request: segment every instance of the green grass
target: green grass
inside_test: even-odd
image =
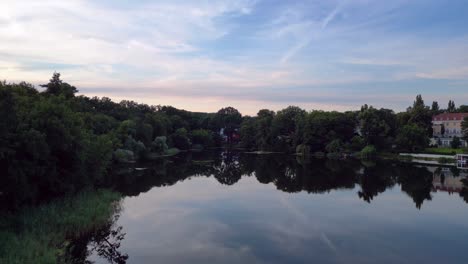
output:
[[[423,153],[432,154],[449,155],[461,154],[463,153],[463,149],[444,148],[443,148],[426,148]]]
[[[67,197],[48,204],[33,208],[26,208],[14,215],[0,215],[0,263],[16,264],[25,263],[45,264],[52,263],[57,263],[57,258],[63,253],[60,248],[69,240],[97,229],[107,223],[119,205],[120,194],[109,191],[102,190],[98,191],[87,191],[73,197]]]

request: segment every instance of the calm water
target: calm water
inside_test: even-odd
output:
[[[462,182],[466,175],[463,171],[432,167],[418,167],[405,164],[377,163],[362,164],[358,161],[302,160],[287,156],[259,156],[235,153],[199,153],[153,164],[146,170],[119,169],[121,180],[115,186],[126,195],[122,202],[120,211],[116,213],[114,224],[98,239],[83,239],[89,253],[88,260],[98,263],[126,263],[151,263],[468,263],[466,248],[468,244],[468,217],[467,190]]]

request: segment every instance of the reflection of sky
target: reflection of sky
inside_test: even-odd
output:
[[[266,185],[258,183],[254,177],[245,177],[233,186],[220,185],[214,178],[196,178],[165,188],[155,188],[136,197],[126,198],[123,203],[123,212],[118,224],[123,226],[126,235],[120,251],[129,255],[128,263],[320,263],[459,263],[465,261],[464,254],[468,232],[468,206],[456,194],[451,196],[446,193],[433,193],[433,201],[425,201],[420,211],[416,208],[411,198],[395,187],[377,196],[370,204],[360,199],[357,194],[360,189],[334,191],[325,194],[287,193],[279,191],[271,184]]]

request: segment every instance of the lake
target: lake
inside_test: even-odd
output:
[[[98,263],[467,263],[466,248],[468,237],[468,189],[463,182],[468,173],[452,168],[425,167],[393,162],[363,162],[352,160],[305,159],[282,155],[257,155],[234,152],[208,152],[187,154],[149,164],[138,164],[131,168],[116,168],[115,173],[120,176],[114,187],[124,194],[119,211],[115,213],[113,225],[105,233],[73,242],[87,248],[88,261]]]

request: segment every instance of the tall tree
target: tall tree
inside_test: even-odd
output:
[[[239,128],[242,121],[242,116],[238,110],[232,107],[227,107],[219,110],[216,114],[215,118],[216,122],[218,125],[218,127],[224,128],[224,132],[227,137],[228,143],[231,143],[232,141],[234,131]]]
[[[41,87],[45,87],[46,89],[45,93],[55,95],[63,95],[67,98],[73,97],[75,93],[79,92],[78,91],[75,87],[70,85],[70,84],[63,82],[60,78],[60,73],[54,72],[53,76],[52,77],[47,84],[40,85]]]
[[[433,114],[438,114],[440,110],[439,106],[437,101],[433,101],[431,108],[432,115]]]
[[[408,114],[409,112],[410,117],[408,121],[408,124],[415,124],[425,129],[428,136],[432,134],[432,115],[431,111],[428,106],[425,106],[424,101],[421,95],[417,95],[416,99],[414,102],[413,107],[408,109]]]
[[[456,112],[456,109],[455,102],[451,100],[449,100],[447,111],[450,113],[452,113]]]

